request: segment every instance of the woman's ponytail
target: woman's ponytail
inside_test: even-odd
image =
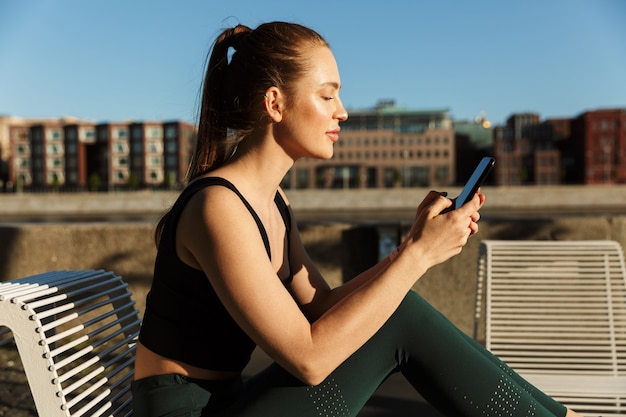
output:
[[[203,84],[201,104],[198,126],[198,139],[188,175],[188,180],[192,180],[200,175],[218,167],[226,161],[232,152],[237,143],[228,136],[227,109],[227,75],[229,63],[229,58],[233,49],[237,49],[243,37],[252,32],[251,28],[241,25],[232,28],[227,29],[219,35],[213,46]]]

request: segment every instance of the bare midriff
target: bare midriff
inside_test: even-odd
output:
[[[178,374],[186,377],[198,379],[219,381],[220,380],[230,380],[239,377],[241,373],[234,371],[222,371],[200,368],[164,357],[150,350],[138,342],[136,352],[134,379],[137,380],[152,376],[170,374]]]

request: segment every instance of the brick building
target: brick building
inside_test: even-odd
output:
[[[305,159],[297,161],[283,181],[283,188],[379,188],[448,185],[455,183],[455,154],[454,131],[451,119],[447,110],[412,111],[396,107],[393,101],[383,101],[374,110],[349,111],[349,119],[341,123],[340,140],[335,144],[334,155],[330,160]]]
[[[497,181],[498,185],[551,184],[626,184],[626,109],[601,109],[586,111],[573,118],[556,118],[540,121],[538,115],[533,113],[514,114],[507,121],[507,125],[497,127],[494,131],[494,153],[497,160],[496,169]]]
[[[571,136],[570,140],[572,148],[576,150],[576,155],[580,158],[579,175],[585,184],[626,184],[626,109],[602,109],[582,113],[571,121]]]
[[[183,182],[195,140],[196,129],[193,125],[178,121],[165,122],[93,123],[78,120],[52,119],[44,121],[22,121],[8,125],[8,144],[5,148],[8,173],[5,183],[19,189],[38,189],[55,188],[69,190],[97,189],[106,190],[140,187],[179,187]]]
[[[510,116],[505,126],[499,126],[494,129],[494,154],[497,161],[495,168],[496,184],[501,185],[542,185],[559,184],[561,180],[560,159],[560,153],[554,144],[553,130],[549,123],[540,123],[539,115],[534,113],[521,113]]]

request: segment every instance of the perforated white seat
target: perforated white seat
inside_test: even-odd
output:
[[[480,320],[481,297],[485,293],[485,346],[526,378],[550,395],[579,412],[588,416],[626,415],[626,269],[624,265],[624,253],[620,245],[613,241],[505,241],[487,240],[482,242],[479,261],[476,319]]]
[[[32,393],[39,416],[52,417],[107,416],[116,417],[132,415],[130,385],[133,373],[135,341],[140,327],[140,320],[129,290],[122,278],[111,272],[90,270],[86,271],[55,271],[0,283],[0,325],[7,327],[0,329],[0,345],[15,341]]]

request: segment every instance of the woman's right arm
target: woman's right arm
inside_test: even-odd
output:
[[[305,272],[303,277],[296,277],[291,286],[292,292],[297,298],[312,323],[336,303],[369,280],[374,279],[391,264],[391,257],[396,258],[407,243],[417,232],[417,228],[421,227],[419,221],[422,212],[437,199],[446,195],[432,190],[424,199],[417,208],[414,223],[407,235],[407,239],[392,254],[373,266],[339,286],[331,289],[312,263],[299,237],[295,220],[292,221],[292,228],[297,231],[292,235],[292,251],[291,262],[296,265],[302,265],[301,270]],[[480,195],[481,207],[485,197]],[[470,230],[472,234],[476,232],[478,228]],[[473,219],[478,220],[477,213]]]

